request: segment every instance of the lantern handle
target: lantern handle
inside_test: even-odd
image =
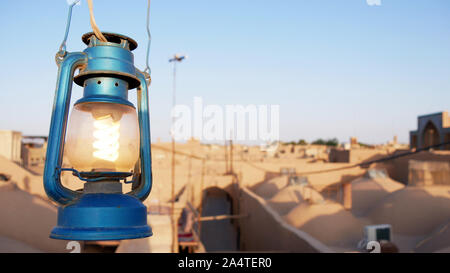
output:
[[[146,199],[151,191],[152,185],[152,175],[151,152],[151,140],[150,129],[149,112],[148,89],[147,78],[150,79],[149,74],[145,72],[142,72],[136,69],[136,75],[140,81],[140,85],[137,89],[137,97],[138,113],[140,132],[140,175],[138,176],[139,182],[135,188],[127,194],[135,197],[142,201]]]
[[[58,65],[59,65],[59,62],[64,58],[67,53],[66,48],[66,44],[70,27],[72,14],[72,10],[75,5],[79,5],[81,0],[74,0],[70,5],[69,3],[69,8],[67,20],[66,25],[65,33],[64,38],[60,46],[55,58]]]
[[[62,158],[64,147],[64,142],[67,125],[67,119],[69,110],[72,87],[73,79],[76,69],[82,69],[87,63],[87,57],[85,53],[79,52],[67,53],[58,67],[58,75],[49,134],[48,141],[43,179],[45,191],[50,198],[61,205],[67,204],[81,195],[81,192],[73,191],[65,187],[61,183],[60,174],[60,170],[62,163]]]

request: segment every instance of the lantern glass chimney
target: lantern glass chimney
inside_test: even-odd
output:
[[[135,165],[139,158],[139,127],[137,114],[135,109],[132,106],[115,103],[99,102],[83,102],[75,105],[70,116],[65,147],[65,154],[73,168],[79,171],[90,172],[129,172],[133,170]]]

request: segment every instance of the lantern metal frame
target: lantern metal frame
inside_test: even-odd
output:
[[[151,192],[152,182],[150,132],[148,86],[147,82],[150,78],[147,73],[139,71],[134,65],[134,57],[132,52],[138,45],[133,39],[119,34],[109,33],[103,33],[109,42],[99,41],[93,32],[83,34],[82,40],[88,47],[82,52],[65,52],[63,56],[58,53],[56,59],[59,67],[49,135],[44,173],[44,187],[49,198],[58,203],[58,223],[49,236],[54,239],[77,240],[117,240],[147,237],[152,235],[151,229],[147,224],[147,209],[142,203]],[[62,163],[68,116],[73,82],[84,87],[83,97],[74,104],[96,102],[115,103],[135,107],[128,99],[128,90],[137,88],[137,108],[140,132],[140,162],[136,165],[134,173],[121,173],[109,172],[103,173],[89,172],[85,173],[72,169],[62,168]],[[61,182],[61,171],[71,171],[82,180],[86,182],[84,190],[74,191],[63,186]],[[120,180],[133,174],[133,186],[131,191],[125,194],[121,192]],[[81,71],[75,76],[77,70]]]

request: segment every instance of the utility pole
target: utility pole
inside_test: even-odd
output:
[[[200,188],[200,202],[198,218],[202,217],[203,199],[203,189],[204,185],[205,167],[205,159],[202,159],[201,175]],[[201,221],[198,221],[198,235],[200,239],[201,237]]]
[[[234,175],[232,174],[234,174],[233,165],[233,142],[231,138],[230,140],[230,174]]]
[[[175,158],[175,135],[174,129],[175,117],[172,111],[172,123],[171,129],[172,151],[171,174],[171,201],[172,199],[171,208],[171,214],[173,229],[172,227],[173,233],[173,237],[172,252],[176,253],[178,246],[178,230],[177,228],[178,224],[175,217]],[[173,62],[173,87],[172,110],[173,112],[175,108],[176,104],[176,64],[187,58],[186,56],[182,56],[175,54],[173,58],[169,59],[169,62]]]
[[[228,158],[228,143],[225,139],[224,148],[225,155],[224,153],[225,161],[225,174],[228,174],[229,173]]]
[[[227,170],[227,174],[231,174],[232,175],[234,174],[233,165],[233,140],[232,142],[233,137],[233,133],[231,132],[230,131],[229,146],[229,158],[230,162],[229,165],[229,170]]]

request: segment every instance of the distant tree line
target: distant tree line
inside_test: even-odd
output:
[[[318,139],[311,143],[317,145],[322,145],[331,146],[335,147],[339,145],[339,142],[337,138],[333,138],[331,139],[325,140],[321,139]]]
[[[314,145],[322,145],[331,146],[335,147],[339,145],[339,142],[337,138],[334,138],[325,140],[321,138],[318,139],[310,143]],[[284,143],[282,144],[291,145],[308,145],[309,143],[303,139],[300,139],[300,140],[296,142],[294,141]]]
[[[374,148],[374,145],[364,143],[358,142],[358,143],[361,147],[368,148]]]
[[[308,142],[303,139],[298,140],[300,141],[294,142],[296,141],[287,142],[283,142],[284,145],[308,145]]]

